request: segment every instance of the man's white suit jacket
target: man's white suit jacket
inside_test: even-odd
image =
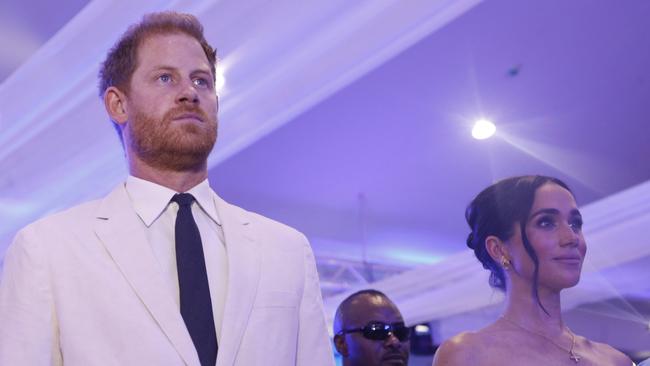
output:
[[[164,282],[141,222],[134,210],[122,183],[102,200],[92,201],[35,222],[18,233],[5,258],[3,275],[0,279],[0,365],[14,366],[49,365],[83,366],[102,365],[149,365],[154,366],[199,365],[198,356],[175,301]],[[332,366],[334,361],[325,321],[314,258],[306,238],[294,229],[227,203],[214,194],[214,200],[222,225],[228,256],[228,287],[216,366],[291,366]]]

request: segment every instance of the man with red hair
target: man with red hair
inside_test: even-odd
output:
[[[7,253],[0,288],[0,365],[162,365],[241,366],[270,365],[333,366],[332,351],[327,335],[315,262],[308,242],[303,234],[282,224],[224,202],[208,185],[207,158],[216,140],[218,100],[215,90],[215,52],[204,38],[201,24],[191,15],[169,12],[149,14],[125,33],[108,54],[100,72],[100,95],[125,149],[130,176],[103,199],[85,203],[36,222],[21,230]]]

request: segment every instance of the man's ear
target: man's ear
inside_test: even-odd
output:
[[[486,249],[488,253],[495,262],[503,265],[504,261],[509,264],[511,259],[503,241],[496,236],[490,235],[485,239],[485,243]]]
[[[343,335],[338,334],[334,336],[334,344],[337,351],[344,357],[348,357],[349,353],[348,352],[347,344],[345,340],[345,336]]]
[[[128,109],[126,94],[117,88],[112,86],[105,91],[104,96],[104,102],[105,108],[110,117],[110,119],[119,125],[123,126],[128,119]]]

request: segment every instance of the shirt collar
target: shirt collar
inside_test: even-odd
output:
[[[126,180],[126,190],[132,202],[135,211],[147,227],[151,226],[156,219],[164,212],[173,196],[178,192],[155,183],[129,175]],[[206,179],[186,192],[192,194],[200,207],[214,222],[220,225],[220,221],[217,212],[213,198],[213,192],[209,185],[208,180]]]

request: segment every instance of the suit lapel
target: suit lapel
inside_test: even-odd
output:
[[[261,261],[261,256],[259,246],[252,234],[251,224],[248,219],[248,214],[243,210],[227,203],[215,195],[214,199],[218,214],[222,224],[228,260],[228,286],[222,324],[222,329],[217,366],[233,365],[243,337],[252,309],[259,281]]]
[[[199,365],[198,356],[180,313],[157,266],[153,253],[145,235],[142,222],[133,209],[123,184],[114,189],[103,201],[98,212],[95,227],[95,232],[106,248],[124,276],[140,299],[187,365]]]

